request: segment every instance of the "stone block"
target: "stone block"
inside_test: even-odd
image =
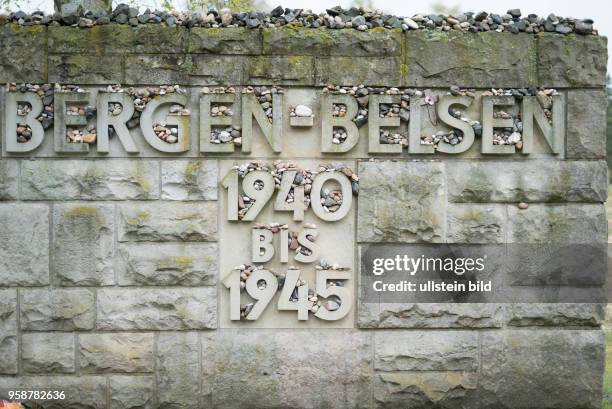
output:
[[[482,366],[478,389],[478,400],[473,404],[477,407],[501,407],[512,401],[512,408],[568,409],[573,408],[595,409],[601,407],[602,387],[602,375],[604,367],[604,336],[600,330],[532,329],[511,330],[484,332],[482,338]]]
[[[263,54],[285,55],[342,56],[396,56],[401,54],[403,38],[400,30],[375,29],[364,32],[356,30],[339,30],[322,28],[316,30],[297,26],[288,25],[279,27],[263,29]]]
[[[178,160],[176,161],[163,161],[161,165],[162,199],[169,200],[217,200],[218,176],[218,161],[212,160]]]
[[[377,162],[359,162],[360,190],[360,197],[368,200],[359,200],[358,213],[358,242],[443,242],[445,226],[445,180],[443,163],[437,162],[403,162],[377,161]]]
[[[605,315],[605,310],[604,305],[600,304],[552,303],[543,304],[533,303],[515,303],[511,304],[507,304],[507,325],[519,327],[533,327],[537,326],[556,327],[566,326],[573,327],[599,327],[603,322]]]
[[[66,290],[54,289],[29,289],[21,292],[20,303],[21,330],[34,331],[63,331],[90,330],[94,328],[95,314],[95,304],[93,291],[83,289]]]
[[[475,33],[465,33],[458,31],[444,32],[429,30],[405,32],[406,44],[407,86],[440,87],[448,88],[452,85],[481,88],[502,87],[522,87],[535,86],[537,81],[536,52],[536,43],[533,35],[489,32]]]
[[[506,236],[507,207],[502,204],[449,204],[447,208],[447,235],[446,242],[451,243],[504,243]]]
[[[49,284],[49,207],[44,204],[28,204],[22,203],[16,204],[0,203],[0,243],[0,281],[3,286],[39,286]]]
[[[3,158],[0,162],[0,200],[14,200],[18,199],[19,189],[18,180],[19,182],[19,165],[18,161],[6,159]]]
[[[315,86],[324,86],[330,83],[338,85],[355,85],[364,84],[370,86],[396,87],[404,84],[405,68],[400,57],[359,57],[341,56],[339,57],[319,57],[315,59]]]
[[[497,328],[502,326],[504,321],[504,311],[503,306],[489,303],[485,304],[446,304],[424,303],[420,304],[410,303],[359,303],[358,324],[360,328],[419,328],[423,329],[430,328]]]
[[[136,161],[126,160],[97,160],[93,161],[73,160],[54,161],[50,160],[23,161],[21,174],[22,186],[22,199],[27,200],[143,200],[159,198],[159,164],[154,161],[140,160]]]
[[[114,232],[114,207],[110,205],[64,204],[58,204],[53,207],[53,256],[52,261],[54,277],[59,285],[70,286],[79,285],[90,286],[111,285],[115,283],[113,260]]]
[[[122,61],[123,57],[119,55],[109,55],[105,54],[101,55],[73,54],[57,54],[55,55],[49,55],[49,82],[69,83],[70,84],[102,84],[123,83],[123,72]]]
[[[47,60],[46,53],[47,27],[40,25],[25,26],[14,24],[5,24],[0,27],[0,41],[4,46],[0,49],[0,83],[16,82],[19,83],[42,83],[47,82]]]
[[[128,373],[153,372],[154,366],[154,333],[108,333],[106,334],[79,334],[79,363],[81,371],[85,373]]]
[[[216,288],[166,288],[164,289],[104,289],[98,291],[97,320],[97,329],[102,330],[162,330],[212,329],[217,327],[217,299]]]
[[[374,331],[374,369],[378,371],[390,372],[399,371],[456,371],[477,372],[479,365],[479,348],[478,331],[463,331],[453,330],[451,331],[431,331],[427,332],[407,331]]]
[[[46,409],[61,409],[65,408],[82,409],[106,409],[108,392],[107,379],[101,376],[91,376],[87,375],[77,376],[65,376],[30,376],[8,377],[0,377],[0,391],[15,390],[15,386],[18,385],[20,390],[56,390],[65,392],[65,398],[61,400],[52,400],[38,401],[32,400],[22,401],[22,403],[27,403],[30,408],[34,402]]]
[[[531,160],[527,161],[484,161],[478,162],[454,161],[445,163],[447,173],[449,202],[498,202],[517,203],[522,201],[530,203],[535,202],[595,202],[600,203],[606,201],[608,181],[607,166],[604,161],[568,161]]]
[[[169,27],[164,24],[144,24],[133,28],[133,38],[130,49],[136,53],[180,53],[185,51],[187,43],[188,30],[184,27]]]
[[[189,30],[189,38],[187,50],[190,53],[230,54],[238,54],[257,55],[262,53],[262,35],[260,30],[254,30],[244,27],[205,28],[201,27],[194,27]]]
[[[24,333],[21,338],[22,348],[21,356],[22,368],[26,373],[73,373],[75,370],[75,338],[74,334],[66,333]]]
[[[0,374],[16,374],[18,370],[18,356],[17,325],[17,290],[9,289],[0,290]]]
[[[217,237],[217,210],[216,203],[212,202],[186,203],[164,202],[152,203],[124,204],[119,205],[118,240],[122,242],[127,241],[215,241]]]
[[[251,85],[269,85],[273,84],[291,86],[305,86],[314,85],[314,74],[313,57],[309,56],[260,56],[258,57],[249,57],[245,64],[243,83]]]
[[[47,28],[48,34],[48,40],[47,47],[49,53],[82,54],[98,54],[96,55],[128,52],[130,50],[134,40],[134,31],[129,25],[111,24],[106,25],[96,25],[86,29],[69,26],[50,26]]]
[[[570,159],[600,159],[606,157],[607,125],[607,110],[608,98],[606,90],[602,88],[600,89],[584,90],[570,90],[567,94],[567,122],[566,145],[566,157]]]
[[[156,369],[157,377],[158,403],[165,407],[179,407],[187,409],[205,407],[205,405],[199,405],[198,396],[201,384],[200,373],[200,342],[198,333],[188,332],[178,333],[160,333],[157,342]]]
[[[372,345],[369,333],[352,330],[329,330],[319,332],[314,340],[312,331],[283,331],[273,330],[223,329],[207,334],[203,334],[202,345],[203,383],[202,390],[203,398],[202,407],[229,408],[233,409],[261,407],[322,408],[353,408],[370,407],[370,379],[372,375],[371,360]]]
[[[541,33],[537,37],[537,59],[539,79],[539,85],[545,87],[568,87],[599,86],[603,88],[606,84],[607,50],[607,38],[603,36],[581,35],[572,34],[561,36],[554,34]]]
[[[150,376],[130,376],[119,375],[110,377],[110,409],[151,409],[155,407],[153,401],[155,393],[154,388],[154,378]]]
[[[520,209],[516,206],[508,205],[508,243],[562,243],[585,244],[605,243],[607,239],[607,224],[605,208],[603,204],[591,204],[579,205],[575,204],[555,205],[533,204],[527,209]]]
[[[125,243],[119,246],[117,268],[118,280],[120,285],[135,285],[140,286],[159,285],[182,286],[200,286],[213,285],[217,282],[218,259],[218,248],[216,243],[198,244],[150,244],[146,243],[140,244]]]

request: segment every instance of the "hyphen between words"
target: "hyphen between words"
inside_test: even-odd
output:
[[[191,95],[177,92],[154,96],[137,106],[129,93],[79,89],[80,92],[66,92],[61,89],[44,104],[39,92],[5,92],[5,150],[9,153],[24,153],[34,151],[42,144],[49,121],[43,126],[46,110],[51,112],[55,153],[87,154],[95,144],[95,152],[101,154],[109,153],[111,137],[115,135],[126,152],[136,154],[139,150],[134,138],[141,137],[157,151],[177,154],[191,150],[191,130],[199,125],[199,153],[251,153],[256,122],[273,153],[281,153],[283,132],[288,127],[312,127],[315,119],[321,124],[320,149],[321,153],[342,153],[351,151],[360,140],[360,126],[365,125],[368,153],[401,154],[405,147],[410,154],[431,154],[437,152],[456,154],[464,152],[473,145],[476,137],[482,138],[481,153],[490,154],[533,153],[535,138],[540,138],[553,154],[561,153],[565,134],[565,103],[563,95],[550,95],[548,106],[543,106],[536,96],[488,95],[442,95],[432,100],[419,91],[412,95],[370,94],[366,103],[352,95],[325,92],[321,93],[318,112],[306,106],[309,117],[296,116],[296,107],[288,104],[283,93],[270,94],[268,104],[253,93],[203,93],[198,96],[198,125],[190,105]],[[435,124],[451,130],[442,138],[442,131],[424,138],[422,124],[434,114]],[[476,110],[478,118],[468,118],[461,113],[477,102]],[[409,118],[397,114],[400,105]],[[87,129],[87,139],[81,136],[79,129]],[[133,124],[135,115],[138,119],[139,133]],[[354,119],[365,115],[366,120],[359,123]],[[87,107],[89,115],[85,116],[83,107]],[[519,111],[513,115],[503,110]],[[219,106],[228,114],[221,115]],[[401,122],[407,122],[401,132]],[[49,100],[54,103],[49,111]]]

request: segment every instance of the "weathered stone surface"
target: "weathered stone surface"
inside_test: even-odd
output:
[[[159,198],[159,165],[156,161],[104,160],[94,161],[72,160],[55,161],[47,160],[23,161],[21,178],[22,182],[22,199],[27,200],[142,200]]]
[[[363,162],[359,163],[360,187],[360,196],[369,199],[360,201],[358,209],[358,242],[439,242],[443,241],[445,226],[445,192],[444,169],[442,163],[426,162],[401,162],[382,161],[378,162]]]
[[[119,375],[110,377],[110,409],[151,409],[155,407],[153,403],[154,395],[154,378],[150,376],[123,376]]]
[[[53,255],[52,262],[54,276],[58,284],[68,286],[77,285],[94,286],[114,284],[113,250],[114,236],[114,207],[110,205],[59,204],[53,207]]]
[[[27,373],[73,373],[75,370],[75,335],[68,333],[24,333],[21,339],[21,350],[22,368]]]
[[[573,159],[598,159],[605,158],[606,154],[606,139],[607,109],[608,99],[606,90],[602,88],[593,90],[572,90],[567,92],[567,110],[566,157]]]
[[[201,203],[188,203],[160,202],[154,203],[124,204],[119,205],[119,214],[118,237],[119,241],[214,241],[217,237],[217,216],[216,203],[211,202]]]
[[[505,243],[506,230],[507,210],[505,205],[499,204],[452,204],[447,207],[447,237],[446,242],[451,243]]]
[[[55,82],[75,84],[98,84],[123,83],[122,57],[118,55],[96,55],[74,54],[58,54],[56,55],[49,55],[49,82]]]
[[[218,258],[218,248],[216,243],[202,244],[180,244],[123,244],[119,246],[117,268],[118,280],[120,285],[165,285],[190,286],[213,285],[217,282]]]
[[[400,57],[323,57],[315,59],[315,86],[324,86],[330,83],[341,85],[352,85],[367,84],[371,86],[382,86],[395,87],[404,83],[405,72]]]
[[[29,289],[21,292],[20,306],[21,330],[42,331],[68,331],[93,329],[95,318],[94,292],[84,289],[65,290],[53,289]]]
[[[0,26],[0,41],[4,46],[0,49],[0,83],[14,82],[35,83],[44,83],[47,79],[47,61],[45,49],[47,33],[46,27],[38,25],[26,26],[11,24],[7,24]]]
[[[19,176],[19,166],[18,161],[6,159],[3,158],[0,162],[0,200],[14,200],[18,199],[19,188],[18,184]]]
[[[186,332],[179,333],[160,333],[157,342],[156,370],[157,376],[158,403],[163,407],[179,407],[187,409],[192,408],[207,407],[199,404],[198,395],[200,390],[201,380],[199,375],[200,371],[200,342],[198,333]]]
[[[520,327],[525,326],[585,326],[598,327],[603,321],[605,314],[605,309],[603,304],[572,304],[568,303],[558,304],[554,303],[546,304],[528,303],[523,304],[515,303],[513,304],[507,304],[507,325]]]
[[[261,54],[262,48],[262,36],[260,30],[254,30],[244,27],[206,28],[198,27],[194,27],[189,30],[188,52],[193,53],[232,54],[245,54],[256,55]]]
[[[152,372],[154,367],[154,337],[152,333],[111,333],[107,334],[79,334],[79,362],[81,371],[85,373],[119,373]]]
[[[61,400],[55,400],[37,401],[38,404],[43,405],[45,409],[62,409],[66,408],[83,409],[107,409],[107,398],[108,390],[106,378],[101,376],[92,376],[84,375],[82,376],[31,376],[9,377],[0,377],[0,390],[4,391],[11,390],[15,390],[15,385],[19,385],[19,390],[56,390],[65,392],[65,399]],[[36,401],[27,401],[31,403]]]
[[[515,330],[483,332],[482,347],[482,366],[477,395],[481,407],[502,407],[508,402],[512,402],[512,408],[552,408],[558,409],[581,408],[601,408],[602,376],[604,361],[604,338],[601,330],[560,330],[554,329],[533,331],[528,329]]]
[[[217,327],[217,299],[216,288],[175,289],[104,289],[98,291],[97,328],[101,330],[174,330],[197,329],[211,329]]]
[[[456,370],[477,372],[479,363],[479,352],[478,333],[474,331],[433,331],[427,332],[405,331],[374,331],[374,370],[389,372],[396,371],[441,371]]]
[[[603,36],[586,36],[573,34],[562,36],[551,34],[540,34],[537,38],[537,46],[539,85],[547,87],[598,86],[604,87],[606,83],[607,49],[607,38]]]
[[[312,55],[317,56],[321,55],[350,56],[389,56],[400,55],[402,46],[402,35],[400,30],[370,30],[366,32],[351,30],[320,29],[314,30],[296,26],[288,25],[276,28],[263,28],[263,53],[279,55]]]
[[[131,41],[131,51],[138,53],[179,53],[184,51],[186,47],[188,33],[186,28],[182,27],[170,27],[160,24],[144,24],[133,29],[133,41]]]
[[[244,84],[261,85],[267,85],[272,84],[297,86],[298,85],[314,85],[314,80],[313,57],[307,56],[262,56],[258,57],[249,57],[245,64],[244,70]]]
[[[424,303],[420,304],[380,303],[359,303],[358,322],[360,328],[494,328],[503,326],[504,312],[502,305],[490,304],[444,304]]]
[[[405,32],[406,40],[406,59],[408,82],[411,86],[435,86],[448,87],[452,85],[471,87],[522,87],[535,85],[537,80],[536,59],[536,45],[533,35],[489,32],[475,33],[428,31],[411,31]]]
[[[523,202],[604,202],[607,197],[607,164],[603,161],[567,161],[531,160],[518,162],[506,161],[492,161],[480,162],[454,161],[445,163],[447,175],[449,201],[460,202],[507,202],[512,203]]]
[[[605,209],[603,204],[578,205],[574,204],[560,205],[545,205],[530,205],[528,209],[520,209],[516,206],[508,205],[508,242],[513,243],[605,243],[607,239],[607,225]]]
[[[10,289],[0,290],[0,374],[15,374],[18,370],[17,316],[17,294],[16,290]]]
[[[351,330],[330,330],[318,332],[315,342],[312,337],[312,331],[245,330],[224,329],[202,335],[203,395],[204,399],[202,407],[229,408],[233,409],[258,407],[343,408],[369,407],[371,367],[371,342],[369,333]],[[297,344],[302,349],[295,349]]]
[[[478,382],[478,377],[477,373],[450,371],[450,372],[429,371],[425,372],[388,372],[378,373],[373,380],[374,398],[376,407],[400,409],[409,408],[454,408],[461,407],[471,400],[469,396],[475,392]]]
[[[217,200],[218,174],[218,161],[212,160],[189,160],[185,161],[163,161],[161,167],[162,194],[162,199],[171,200]]]
[[[47,205],[41,204],[11,204],[5,203],[0,205],[0,243],[0,281],[3,286],[37,286],[49,284],[49,209]]]

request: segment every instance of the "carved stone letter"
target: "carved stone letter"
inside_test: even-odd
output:
[[[280,153],[282,149],[283,100],[283,94],[272,94],[272,100],[273,114],[272,123],[270,123],[262,107],[254,94],[242,93],[242,152],[246,153],[250,153],[252,148],[253,130],[253,119],[254,117],[262,131],[274,153]]]
[[[31,152],[40,146],[44,138],[44,130],[41,124],[36,118],[42,113],[43,107],[42,101],[36,93],[30,92],[23,93],[17,92],[7,92],[5,101],[5,129],[4,136],[6,152]],[[31,128],[32,133],[30,141],[20,143],[17,140],[17,128],[18,124],[27,125]],[[17,116],[17,107],[19,102],[26,102],[30,104],[31,110],[26,116]]]
[[[107,92],[99,91],[97,98],[97,152],[102,153],[109,153],[109,136],[108,127],[112,126],[126,152],[131,153],[138,153],[139,151],[127,127],[126,122],[130,120],[134,112],[134,106],[132,98],[125,93]],[[118,103],[122,105],[122,110],[120,114],[116,116],[109,114],[108,109],[109,103]]]
[[[152,147],[161,152],[174,153],[184,152],[189,150],[190,132],[190,117],[179,115],[166,115],[163,122],[168,125],[174,125],[178,127],[178,139],[177,143],[170,144],[158,138],[154,131],[154,117],[158,109],[164,105],[177,104],[187,106],[188,99],[186,95],[174,93],[155,97],[147,104],[140,117],[140,125],[144,138]]]
[[[358,104],[353,96],[345,94],[331,94],[325,93],[322,97],[321,112],[322,124],[321,147],[321,151],[325,153],[342,153],[347,152],[353,148],[359,141],[359,129],[353,121],[358,112]],[[347,132],[347,137],[341,144],[333,144],[333,129],[336,127],[342,128]],[[336,117],[332,116],[333,108],[333,104],[344,104],[347,108],[345,117]]]
[[[390,95],[384,95],[374,94],[369,96],[368,129],[369,138],[368,153],[402,153],[402,144],[380,144],[380,127],[400,127],[400,117],[390,117],[380,118],[380,104],[383,103],[385,104],[400,103],[399,97]]]

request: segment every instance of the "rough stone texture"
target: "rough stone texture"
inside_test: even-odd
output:
[[[209,202],[203,203],[175,203],[171,202],[159,203],[124,204],[119,205],[118,241],[214,241],[217,237],[217,208],[216,203]]]
[[[180,288],[170,289],[107,289],[99,290],[97,300],[97,329],[102,330],[177,330],[200,329],[214,329],[217,325],[217,295],[216,288],[196,288],[192,289]]]
[[[531,160],[522,162],[502,161],[488,161],[484,162],[450,161],[445,163],[447,176],[449,202],[505,202],[509,203],[526,202],[594,202],[601,203],[606,201],[608,184],[607,167],[605,161],[568,161]]]
[[[161,198],[167,200],[217,200],[218,170],[218,162],[213,160],[189,160],[187,161],[163,161],[161,167]]]
[[[451,243],[505,243],[506,231],[507,210],[505,205],[495,204],[453,204],[448,206],[447,211],[447,237],[446,242]]]
[[[314,340],[311,331],[245,330],[222,329],[202,336],[203,394],[203,407],[227,408],[235,409],[259,407],[342,408],[369,407],[371,367],[371,341],[368,333],[354,330],[328,330],[319,332]]]
[[[32,26],[22,26],[11,24],[4,24],[0,29],[0,42],[4,45],[0,50],[0,83],[13,82],[20,82],[43,83],[47,81],[46,39],[46,27],[34,25]]]
[[[605,158],[606,154],[606,139],[607,109],[608,99],[606,90],[602,88],[593,90],[576,90],[568,91],[567,100],[567,120],[566,143],[566,157],[573,159],[596,159]]]
[[[556,409],[583,408],[601,408],[602,377],[604,361],[604,338],[601,330],[575,330],[541,329],[537,331],[524,329],[484,332],[482,342],[482,364],[478,395],[480,406],[493,407],[503,407],[505,403],[512,402],[512,408],[552,408]]]
[[[150,376],[123,376],[119,375],[110,377],[110,409],[151,409],[155,407],[153,403],[154,397],[154,379]]]
[[[62,409],[66,408],[83,409],[103,409],[107,408],[107,396],[108,392],[107,379],[101,376],[94,376],[84,375],[80,376],[21,376],[16,378],[12,377],[0,377],[0,390],[4,391],[9,390],[14,390],[17,383],[20,390],[40,390],[42,384],[45,390],[65,391],[65,399],[56,401],[38,401],[37,403],[43,405],[45,409]],[[33,401],[26,401],[31,404]]]
[[[424,303],[420,304],[408,303],[401,304],[397,303],[359,303],[358,324],[360,328],[487,328],[494,328],[501,327],[503,323],[504,311],[502,305],[490,304],[444,304]]]
[[[536,43],[533,36],[491,32],[473,33],[429,31],[409,31],[404,34],[406,38],[406,59],[408,82],[411,86],[421,86],[448,87],[452,85],[471,87],[523,87],[535,85],[537,80],[535,53]]]
[[[402,47],[402,35],[400,30],[372,30],[365,32],[355,30],[311,29],[288,25],[278,28],[263,28],[263,54],[288,55],[297,55],[329,56],[333,55],[340,56],[385,56],[400,55]]]
[[[22,199],[27,200],[142,200],[159,198],[159,163],[152,161],[140,160],[136,161],[124,160],[98,160],[94,161],[72,160],[54,161],[48,160],[22,161],[21,177],[22,183]]]
[[[243,54],[256,55],[261,54],[262,48],[262,36],[260,30],[254,30],[244,27],[207,28],[197,27],[189,29],[189,41],[187,50],[191,53],[230,54]]]
[[[17,318],[17,290],[9,289],[0,290],[0,374],[13,374],[17,373],[18,367]]]
[[[215,243],[205,244],[124,244],[119,245],[117,269],[119,285],[167,285],[190,286],[213,285],[217,282],[218,258],[218,248]]]
[[[61,331],[90,330],[94,328],[95,312],[94,295],[92,291],[84,289],[72,289],[68,290],[52,289],[31,289],[21,291],[20,304],[21,329],[35,331]]]
[[[313,58],[309,56],[261,56],[259,57],[252,57],[245,63],[244,72],[244,83],[255,85],[267,85],[275,83],[281,83],[284,85],[302,86],[314,84],[314,67]]]
[[[113,250],[114,236],[114,209],[112,205],[64,204],[54,205],[53,212],[53,256],[52,261],[54,277],[58,284],[67,286],[78,285],[90,286],[109,285],[114,284]]]
[[[605,310],[604,305],[600,304],[538,304],[534,303],[524,304],[516,304],[507,304],[507,325],[519,327],[536,326],[586,326],[597,327],[602,324],[605,314]]]
[[[12,160],[6,160],[4,159],[0,161],[0,200],[14,200],[18,199],[19,189],[18,183],[19,177],[19,166],[18,161]]]
[[[324,86],[330,83],[341,85],[351,85],[368,84],[372,86],[386,86],[393,87],[404,83],[404,77],[403,72],[406,68],[402,66],[401,58],[397,57],[323,57],[315,59],[315,86]]]
[[[605,243],[607,238],[607,225],[605,208],[603,204],[579,205],[574,204],[562,205],[545,205],[530,205],[528,209],[521,210],[516,206],[508,205],[508,243],[581,243],[586,244]]]
[[[395,371],[447,371],[452,370],[474,372],[478,370],[479,360],[479,348],[478,333],[473,331],[433,331],[427,332],[405,331],[374,331],[374,369],[378,371],[390,372]]]
[[[180,333],[162,333],[158,336],[156,361],[158,400],[159,405],[166,407],[196,408],[205,407],[199,404],[198,396],[201,384],[200,352],[200,342],[198,333],[188,332]]]
[[[152,372],[154,367],[154,337],[152,333],[112,333],[108,334],[79,334],[79,362],[81,371],[85,373],[121,373]]]
[[[0,207],[0,243],[0,282],[2,286],[37,286],[49,284],[49,207],[44,204],[14,204],[2,203]]]
[[[553,34],[540,34],[537,38],[537,48],[539,85],[547,87],[558,87],[605,86],[606,82],[607,48],[607,38],[602,36],[583,36],[573,34],[559,37]]]
[[[98,84],[123,83],[122,60],[122,56],[112,55],[91,55],[60,54],[56,55],[49,55],[49,82],[56,82],[73,84]]]
[[[68,333],[24,333],[21,339],[21,351],[22,369],[27,373],[73,373],[75,370],[75,335]]]
[[[357,237],[359,242],[441,242],[444,236],[445,191],[444,170],[442,163],[402,162],[382,161],[378,162],[363,162],[359,163],[360,187],[360,196],[369,198],[361,202],[358,210]]]

